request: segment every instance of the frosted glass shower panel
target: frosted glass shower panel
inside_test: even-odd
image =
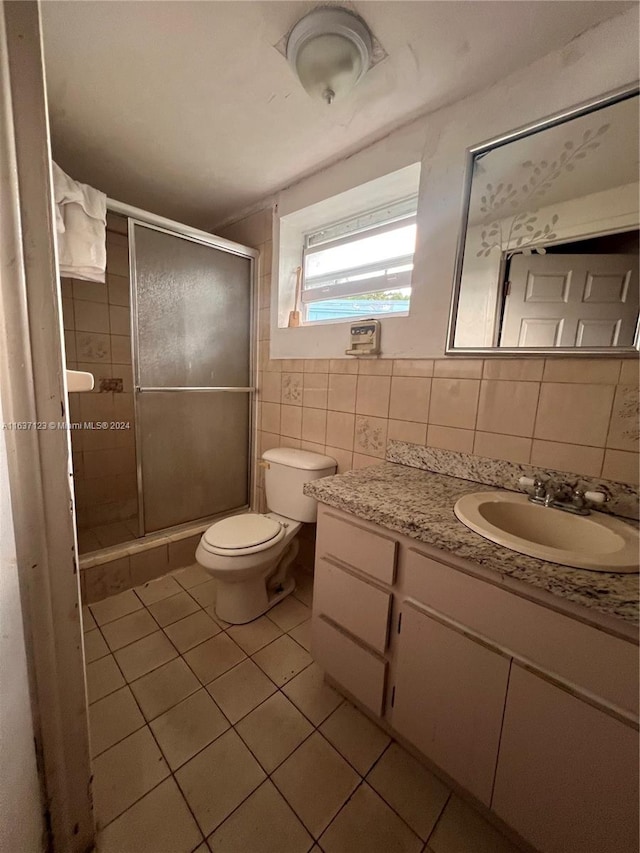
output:
[[[249,394],[185,392],[145,392],[138,396],[138,420],[142,448],[144,528],[147,533],[242,507],[248,504]]]
[[[182,237],[139,224],[134,225],[138,345],[138,384],[143,387],[250,387],[251,272],[249,259]]]

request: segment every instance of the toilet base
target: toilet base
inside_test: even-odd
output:
[[[275,570],[270,576],[236,582],[227,582],[218,580],[216,593],[215,612],[220,619],[232,624],[245,624],[260,617],[294,591],[295,587],[295,580],[287,576],[287,571],[298,553],[298,541],[293,540],[284,554]]]

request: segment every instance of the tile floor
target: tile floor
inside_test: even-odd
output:
[[[323,682],[323,675],[309,653],[312,576],[299,570],[296,591],[267,615],[245,626],[231,626],[218,620],[214,612],[215,583],[196,565],[83,608],[95,801],[99,853],[304,853],[310,850],[343,853],[516,853],[516,848],[374,724]]]

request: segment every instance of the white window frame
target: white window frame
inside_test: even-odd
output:
[[[417,195],[401,200],[310,232],[305,235],[302,262],[302,282],[300,298],[305,324],[315,324],[349,321],[360,314],[327,320],[317,320],[309,321],[306,317],[308,306],[334,298],[356,297],[378,292],[411,288],[412,269],[368,277],[356,281],[336,283],[335,279],[340,277],[341,271],[336,271],[313,279],[314,286],[305,288],[305,277],[306,261],[309,255],[351,242],[358,237],[368,237],[386,233],[401,224],[415,224],[417,216]],[[384,264],[383,260],[344,271],[351,276],[379,272]],[[392,269],[413,264],[414,253],[392,259],[387,265]],[[368,312],[367,316],[391,316],[391,312]],[[397,317],[407,316],[408,312],[394,312],[392,316]]]

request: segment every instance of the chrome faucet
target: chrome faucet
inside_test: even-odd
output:
[[[553,508],[579,515],[589,515],[591,506],[602,505],[608,499],[608,495],[601,491],[586,491],[578,487],[574,488],[568,483],[557,482],[551,478],[545,478],[537,475],[533,478],[523,477],[519,479],[519,486],[529,494],[529,501],[547,508]]]

